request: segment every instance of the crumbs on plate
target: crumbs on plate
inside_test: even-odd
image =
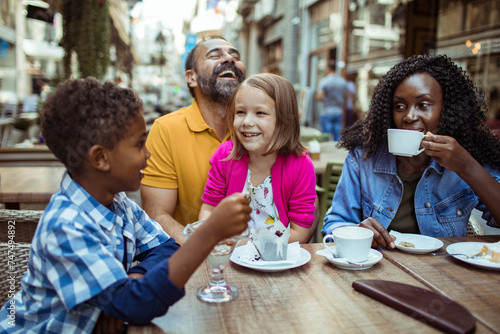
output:
[[[401,241],[399,244],[399,245],[404,247],[415,248],[415,245],[413,243],[405,241]]]

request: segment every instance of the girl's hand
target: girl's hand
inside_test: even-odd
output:
[[[359,226],[362,227],[367,228],[374,232],[374,235],[371,247],[376,249],[380,245],[386,248],[395,248],[394,242],[392,242],[396,240],[396,237],[389,234],[387,230],[380,224],[378,220],[372,217],[370,217],[365,220],[361,222]]]
[[[242,233],[247,228],[247,224],[250,219],[251,209],[249,205],[249,201],[243,193],[236,193],[227,197],[220,202],[207,219],[201,226],[205,231],[214,237],[217,242],[223,239]]]
[[[452,137],[447,136],[435,135],[428,131],[422,143],[422,147],[425,148],[425,153],[431,157],[443,167],[455,172],[458,174],[470,166],[470,159],[473,159],[469,152],[465,149]]]

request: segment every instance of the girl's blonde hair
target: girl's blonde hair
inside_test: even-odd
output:
[[[240,159],[246,150],[236,136],[234,126],[236,100],[240,90],[243,87],[251,87],[259,89],[264,92],[275,102],[276,120],[276,125],[274,134],[269,147],[265,154],[269,154],[277,151],[284,155],[293,153],[299,156],[304,154],[306,149],[300,142],[300,124],[297,99],[295,91],[290,82],[278,75],[267,73],[261,73],[249,77],[238,86],[229,99],[227,105],[227,125],[231,132],[231,137],[233,141],[233,148],[227,159]]]

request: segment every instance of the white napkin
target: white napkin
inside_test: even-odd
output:
[[[346,262],[347,264],[347,258],[343,258],[337,257],[336,249],[335,251],[334,249],[335,254],[336,255],[332,254],[332,252],[325,248],[319,250],[318,251],[317,249],[316,254],[320,255],[329,259],[335,260],[341,262]]]
[[[257,231],[251,228],[251,234],[249,238],[260,254],[263,260],[270,261],[276,261],[288,258],[287,257],[288,247],[291,223],[286,228],[281,221],[277,220],[273,225],[263,227],[258,230]]]
[[[309,147],[309,152],[312,153],[320,153],[320,145],[318,141],[316,140],[312,140],[308,143]]]
[[[298,263],[300,256],[300,246],[299,242],[295,242],[288,244],[287,251],[287,259],[278,261],[267,261],[261,260],[257,250],[250,240],[245,246],[243,253],[239,257],[240,261],[256,266],[272,266],[280,264],[294,264]]]

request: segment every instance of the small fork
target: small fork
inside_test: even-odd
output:
[[[481,257],[481,254],[469,255],[461,253],[431,253],[432,255],[437,256],[463,256],[467,259],[476,259]]]

